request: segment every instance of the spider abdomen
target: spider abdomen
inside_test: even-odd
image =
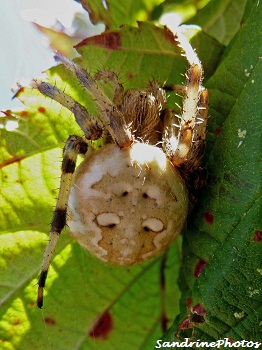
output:
[[[115,265],[130,265],[142,262],[164,251],[168,246],[178,235],[181,231],[187,216],[188,198],[184,182],[176,170],[171,164],[161,149],[147,144],[135,143],[130,147],[122,149],[113,144],[108,145],[93,154],[87,156],[75,172],[68,205],[68,218],[67,223],[72,234],[83,247],[102,260]]]

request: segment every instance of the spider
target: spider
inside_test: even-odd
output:
[[[155,82],[151,82],[145,90],[130,89],[125,91],[116,74],[110,71],[100,72],[94,78],[85,70],[57,53],[56,59],[75,75],[87,92],[92,95],[101,113],[97,118],[90,116],[86,108],[64,92],[47,82],[33,80],[32,87],[37,89],[44,95],[58,102],[73,112],[76,121],[83,131],[85,138],[73,135],[69,136],[64,147],[60,188],[51,228],[50,239],[45,251],[38,284],[37,306],[41,308],[43,304],[43,293],[48,272],[61,232],[66,224],[80,245],[102,260],[114,265],[130,265],[142,262],[164,251],[181,232],[188,214],[190,193],[197,187],[196,174],[201,171],[200,163],[204,148],[207,116],[208,92],[202,87],[203,72],[201,64],[194,50],[182,34],[177,34],[176,39],[181,47],[189,63],[189,69],[187,75],[187,84],[181,88],[184,94],[182,113],[179,117],[165,108],[167,99],[166,92],[170,87],[161,87]],[[98,84],[98,80],[111,83],[114,87],[113,101],[109,98]],[[94,140],[103,139],[105,144],[99,149],[94,147]],[[84,159],[76,170],[76,159],[79,154],[84,155]],[[170,88],[176,91],[177,86]]]

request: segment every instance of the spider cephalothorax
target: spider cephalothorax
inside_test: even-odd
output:
[[[129,265],[136,264],[163,252],[181,231],[187,216],[189,203],[188,190],[185,183],[190,177],[191,172],[197,173],[203,151],[207,114],[207,92],[202,86],[202,67],[195,53],[187,41],[183,44],[184,38],[180,34],[178,38],[190,65],[187,85],[184,89],[184,95],[182,116],[176,116],[171,112],[165,114],[166,94],[164,88],[160,88],[156,82],[151,82],[145,91],[132,89],[125,91],[114,72],[99,72],[95,79],[83,69],[58,54],[57,58],[68,69],[72,71],[84,87],[94,98],[99,108],[100,114],[97,118],[91,117],[83,106],[54,86],[45,82],[33,81],[32,86],[44,94],[59,102],[74,113],[77,122],[85,134],[85,139],[75,136],[69,136],[64,149],[60,190],[52,224],[51,237],[45,252],[39,283],[37,305],[42,308],[43,300],[43,290],[47,274],[60,234],[66,223],[73,235],[81,245],[102,260],[117,265]],[[114,96],[111,102],[95,80],[111,81],[114,86]],[[98,150],[93,147],[91,140],[104,139],[104,146]],[[79,153],[84,154],[85,158],[75,171],[76,158]]]

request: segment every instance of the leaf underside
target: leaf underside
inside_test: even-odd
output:
[[[191,217],[183,236],[182,266],[180,262],[180,240],[176,241],[169,251],[165,271],[165,293],[160,287],[161,257],[133,267],[121,268],[109,266],[99,261],[74,242],[66,230],[62,235],[47,281],[44,309],[40,311],[35,307],[36,284],[56,197],[59,184],[62,147],[69,134],[82,135],[71,113],[54,101],[49,100],[30,88],[22,88],[16,96],[29,107],[21,111],[6,111],[0,138],[1,198],[0,223],[1,227],[0,260],[1,277],[0,288],[0,347],[4,349],[131,349],[153,349],[156,339],[162,339],[163,309],[170,325],[176,316],[175,322],[165,336],[166,341],[183,340],[183,336],[209,341],[224,339],[261,341],[261,287],[262,283],[261,248],[261,183],[259,170],[261,155],[261,92],[262,4],[251,1],[240,1],[239,11],[246,8],[235,25],[227,23],[236,3],[231,1],[228,8],[222,7],[222,2],[210,1],[211,9],[220,8],[220,23],[224,21],[230,28],[220,41],[224,46],[230,43],[221,59],[222,46],[216,42],[220,34],[214,35],[216,26],[207,26],[205,32],[194,39],[209,78],[205,83],[210,93],[210,116],[208,122],[207,144],[204,164],[209,173],[208,184]],[[77,50],[81,56],[76,62],[93,74],[102,69],[114,70],[125,88],[144,88],[153,79],[162,84],[180,84],[185,82],[184,74],[188,66],[168,31],[146,23],[133,27],[128,24],[135,24],[132,17],[121,29],[117,29],[121,19],[120,12],[112,11],[115,1],[108,1],[109,8],[101,10],[102,2],[88,1],[83,5],[92,7],[94,22],[108,14],[106,25],[113,31],[88,39],[78,45]],[[63,90],[85,106],[91,114],[98,114],[95,105],[76,79],[60,65],[49,70],[45,79]],[[199,23],[208,16],[205,11],[198,13]],[[9,122],[19,123],[15,130],[8,131]],[[189,320],[189,327],[182,327],[185,319]],[[176,282],[180,266],[179,289]],[[240,18],[245,19],[240,30]],[[100,315],[100,324],[94,323]]]

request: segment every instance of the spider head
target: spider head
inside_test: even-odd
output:
[[[158,254],[165,250],[181,231],[187,215],[188,198],[184,183],[177,171],[170,163],[161,149],[147,144],[136,142],[130,147],[122,149],[113,144],[107,145],[100,150],[86,157],[75,172],[73,183],[69,197],[67,223],[72,233],[80,244],[100,259],[115,265],[131,265],[141,262]]]

